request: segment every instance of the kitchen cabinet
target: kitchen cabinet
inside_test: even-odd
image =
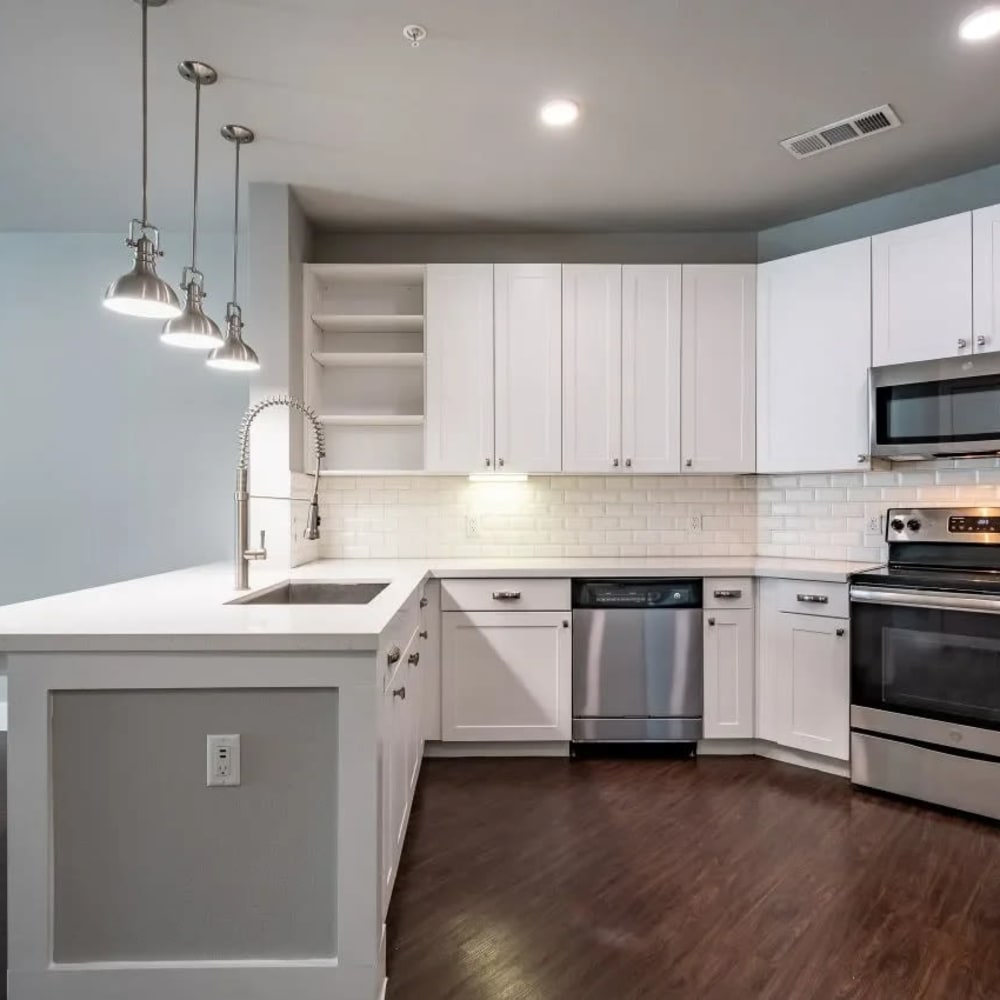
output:
[[[558,264],[497,264],[495,269],[495,466],[500,471],[535,472],[559,472],[562,466],[562,268]]]
[[[973,346],[972,314],[973,294],[972,254],[972,213],[963,213],[872,237],[873,364],[877,366],[927,360],[971,353]]]
[[[1000,206],[992,206],[973,212],[973,336],[972,344],[974,352],[986,352],[1000,349]]]
[[[720,608],[704,610],[703,646],[704,668],[704,707],[703,734],[705,739],[730,738],[753,738],[755,733],[754,710],[754,612],[751,608],[737,609]]]
[[[562,270],[563,290],[562,344],[563,364],[563,471],[608,473],[621,468],[622,360],[622,267],[618,265],[564,265]]]
[[[757,471],[761,473],[796,473],[870,469],[868,371],[871,364],[871,240],[863,239],[763,264],[758,267],[757,391]]]
[[[758,737],[784,746],[842,760],[849,759],[849,624],[847,618],[788,610],[782,599],[785,581],[763,581],[761,589],[760,642],[758,665]],[[806,582],[797,582],[794,589],[802,591],[804,597],[829,598],[825,593],[811,594],[817,587]],[[822,603],[802,602],[802,607],[830,608]]]
[[[639,265],[622,268],[621,395],[621,445],[613,457],[622,457],[622,469],[638,473],[677,473],[680,469],[681,329],[682,276],[680,266]]]
[[[565,741],[571,738],[571,641],[570,611],[480,612],[456,611],[443,613],[442,672],[442,733],[444,741]]]
[[[425,295],[426,325],[426,387],[425,466],[428,471],[468,474],[473,471],[491,471],[494,458],[494,269],[492,264],[451,265],[435,264],[427,266]]]
[[[683,270],[683,326],[682,341],[683,375],[681,398],[682,471],[698,473],[749,473],[755,471],[755,395],[756,265],[684,265]]]

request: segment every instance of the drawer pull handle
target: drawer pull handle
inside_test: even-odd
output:
[[[815,604],[829,604],[829,597],[825,595],[805,594],[797,594],[797,602]]]
[[[716,624],[716,620],[714,617],[710,617],[709,619],[708,617],[707,624],[710,626],[715,626]]]
[[[393,698],[399,697],[401,700],[405,700],[406,696],[406,690],[405,686],[392,690]]]
[[[715,590],[712,595],[717,599],[737,599],[741,598],[743,593],[741,589],[724,589],[720,590]]]
[[[389,665],[397,663],[401,658],[402,652],[398,646],[392,646],[387,653],[387,661]]]
[[[426,597],[421,597],[419,601],[419,608],[423,608],[427,607],[429,603],[429,599]]]
[[[562,627],[565,628],[569,628],[570,624],[569,620],[564,619],[562,623]]]
[[[410,665],[415,666],[419,664],[420,658],[420,653],[421,652],[417,651],[410,654],[408,661]]]
[[[520,600],[522,595],[520,591],[497,591],[492,594],[493,599],[499,601],[507,601]]]
[[[429,634],[427,630],[421,630],[418,634],[419,638],[426,640]]]
[[[845,634],[845,629],[843,628],[837,628],[835,631],[836,636],[839,637],[843,637]]]

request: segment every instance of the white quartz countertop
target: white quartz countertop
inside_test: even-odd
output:
[[[493,558],[319,561],[290,570],[251,565],[251,589],[260,590],[287,579],[350,582],[388,582],[388,587],[367,605],[232,605],[227,603],[243,595],[233,589],[231,564],[213,564],[119,583],[0,608],[0,651],[272,651],[374,650],[389,622],[426,577],[727,577],[750,576],[845,582],[851,574],[869,568],[872,564],[792,559],[714,556],[670,558],[513,559]]]

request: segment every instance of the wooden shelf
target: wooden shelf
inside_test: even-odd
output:
[[[325,332],[421,332],[424,325],[424,315],[314,314],[311,320]]]
[[[400,414],[339,414],[337,415],[320,415],[318,419],[323,424],[338,426],[420,426],[424,424],[424,415]]]
[[[398,368],[419,367],[424,364],[424,354],[416,352],[313,352],[312,357],[317,363],[324,367]]]

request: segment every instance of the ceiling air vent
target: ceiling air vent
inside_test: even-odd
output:
[[[870,136],[899,127],[902,123],[890,105],[886,104],[851,117],[784,140],[780,144],[797,159],[803,159]]]

